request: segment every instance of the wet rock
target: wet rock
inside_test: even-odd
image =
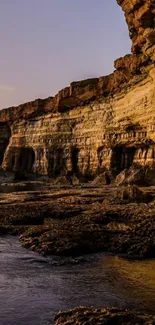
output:
[[[151,315],[144,314],[136,312],[131,312],[127,310],[124,309],[114,308],[109,309],[107,308],[96,309],[92,307],[91,308],[83,307],[77,307],[75,309],[58,313],[55,318],[55,325],[75,324],[80,325],[88,324],[89,325],[95,325],[93,324],[104,325],[114,325],[112,324],[119,325],[135,325],[149,325],[153,325],[155,321],[155,316]]]
[[[143,190],[136,187],[128,186],[127,190],[123,187],[110,186],[90,187],[83,186],[56,187],[49,184],[41,186],[38,192],[35,187],[30,191],[17,192],[17,186],[14,192],[8,193],[1,193],[0,198],[0,226],[3,232],[7,232],[15,235],[19,235],[22,245],[44,255],[71,256],[73,257],[96,252],[111,252],[117,254],[125,254],[125,256],[146,258],[155,257],[155,220],[154,216],[155,210],[155,200],[149,201],[153,194],[153,189],[143,188]]]

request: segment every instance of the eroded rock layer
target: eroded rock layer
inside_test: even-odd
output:
[[[52,176],[76,174],[78,176],[93,176],[106,170],[110,170],[115,176],[125,169],[129,169],[132,165],[147,166],[151,169],[150,176],[151,182],[155,183],[154,175],[155,161],[155,73],[154,63],[155,31],[154,25],[155,21],[155,0],[116,0],[124,11],[133,45],[132,49],[133,53],[115,61],[114,65],[116,69],[114,73],[108,76],[73,83],[68,87],[60,91],[55,97],[42,100],[41,99],[15,107],[5,109],[0,112],[0,136],[2,151],[0,163],[5,170],[44,174]]]
[[[128,26],[132,43],[132,49],[134,53],[138,53],[142,52],[149,56],[154,62],[155,58],[155,1],[153,0],[117,0],[118,4],[121,6],[125,13],[126,19]]]

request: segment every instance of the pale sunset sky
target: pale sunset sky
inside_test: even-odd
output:
[[[0,59],[0,109],[6,107],[17,105],[38,98],[43,98],[56,95],[57,91],[69,85],[70,82],[108,74],[114,70],[113,63],[115,59],[130,52],[131,44],[123,13],[116,3],[116,0],[0,0],[0,38],[1,42]]]

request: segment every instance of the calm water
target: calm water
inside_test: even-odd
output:
[[[104,306],[116,306],[140,309],[144,311],[155,313],[155,261],[129,261],[116,257],[110,256],[98,255],[98,259],[93,256],[89,257],[90,262],[76,265],[59,266],[59,259],[45,259],[34,253],[26,250],[21,247],[17,239],[9,237],[0,237],[0,325],[46,325],[53,324],[53,317],[58,310],[71,308],[80,305],[95,306],[99,307]]]

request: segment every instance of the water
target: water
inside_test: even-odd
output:
[[[79,305],[94,306],[99,307],[106,306],[110,307],[115,306],[141,310],[147,312],[155,313],[155,308],[154,304],[155,298],[155,260],[149,261],[130,261],[112,256],[105,256],[101,254],[89,257],[88,262],[76,265],[59,265],[59,259],[46,259],[36,254],[21,247],[17,239],[10,237],[0,237],[0,325],[47,325],[54,324],[53,319],[55,313],[59,310],[72,308]]]

